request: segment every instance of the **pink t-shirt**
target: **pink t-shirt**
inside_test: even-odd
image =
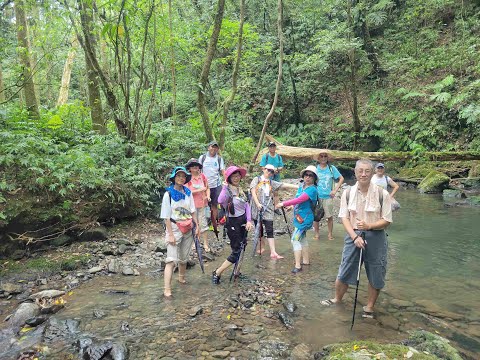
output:
[[[193,191],[203,187],[206,187],[207,181],[207,180],[204,174],[200,174],[200,177],[196,178],[192,177],[191,181],[186,184],[186,187]],[[207,206],[206,190],[204,191],[193,194],[193,196],[196,209],[197,208],[202,208]]]

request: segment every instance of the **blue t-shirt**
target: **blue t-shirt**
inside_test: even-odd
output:
[[[341,175],[337,168],[332,165],[327,165],[327,167],[323,169],[318,164],[316,168],[317,169],[318,179],[317,187],[318,195],[320,199],[326,199],[330,198],[330,194],[333,189],[333,181],[339,179]]]
[[[263,155],[259,165],[263,167],[269,164],[273,165],[275,168],[284,167],[283,161],[281,155],[277,154],[273,157],[268,153],[264,155]],[[272,180],[279,181],[280,179],[280,174],[275,174],[272,179]]]
[[[294,226],[301,230],[307,230],[311,228],[313,224],[314,219],[314,215],[312,209],[313,205],[315,205],[317,200],[317,191],[315,186],[310,186],[305,189],[301,186],[300,186],[296,194],[296,198],[300,196],[304,192],[309,196],[310,200],[299,204],[295,206],[294,211]],[[303,219],[302,223],[298,222],[297,216],[298,215]]]

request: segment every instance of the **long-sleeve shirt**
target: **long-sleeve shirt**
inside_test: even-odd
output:
[[[285,206],[293,206],[307,201],[310,200],[309,195],[308,197],[307,193],[302,193],[299,197],[291,199],[291,200],[284,201],[283,204]]]
[[[226,215],[229,217],[238,217],[246,214],[247,221],[251,222],[251,211],[249,203],[246,200],[239,197],[238,194],[234,194],[232,190],[230,190],[233,195],[233,203],[235,211],[233,215],[229,213]],[[222,189],[218,198],[218,202],[226,209],[230,198],[228,187],[227,185],[223,185]]]

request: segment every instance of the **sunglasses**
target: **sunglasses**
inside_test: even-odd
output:
[[[274,170],[270,169],[267,169],[268,172],[272,174],[274,174]]]
[[[321,155],[318,157],[323,158],[328,158],[328,155]]]
[[[312,173],[304,173],[304,177],[314,177],[316,176]]]

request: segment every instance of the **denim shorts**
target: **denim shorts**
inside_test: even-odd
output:
[[[363,253],[363,259],[368,280],[371,285],[376,289],[382,289],[385,284],[385,280],[387,265],[387,252],[388,244],[386,234],[384,230],[377,230],[373,231],[364,231],[367,245]],[[359,261],[360,249],[355,246],[351,237],[347,235],[344,240],[344,245],[341,262],[337,278],[343,283],[351,285],[355,285],[357,280],[358,267]],[[356,231],[359,235],[362,231]]]

